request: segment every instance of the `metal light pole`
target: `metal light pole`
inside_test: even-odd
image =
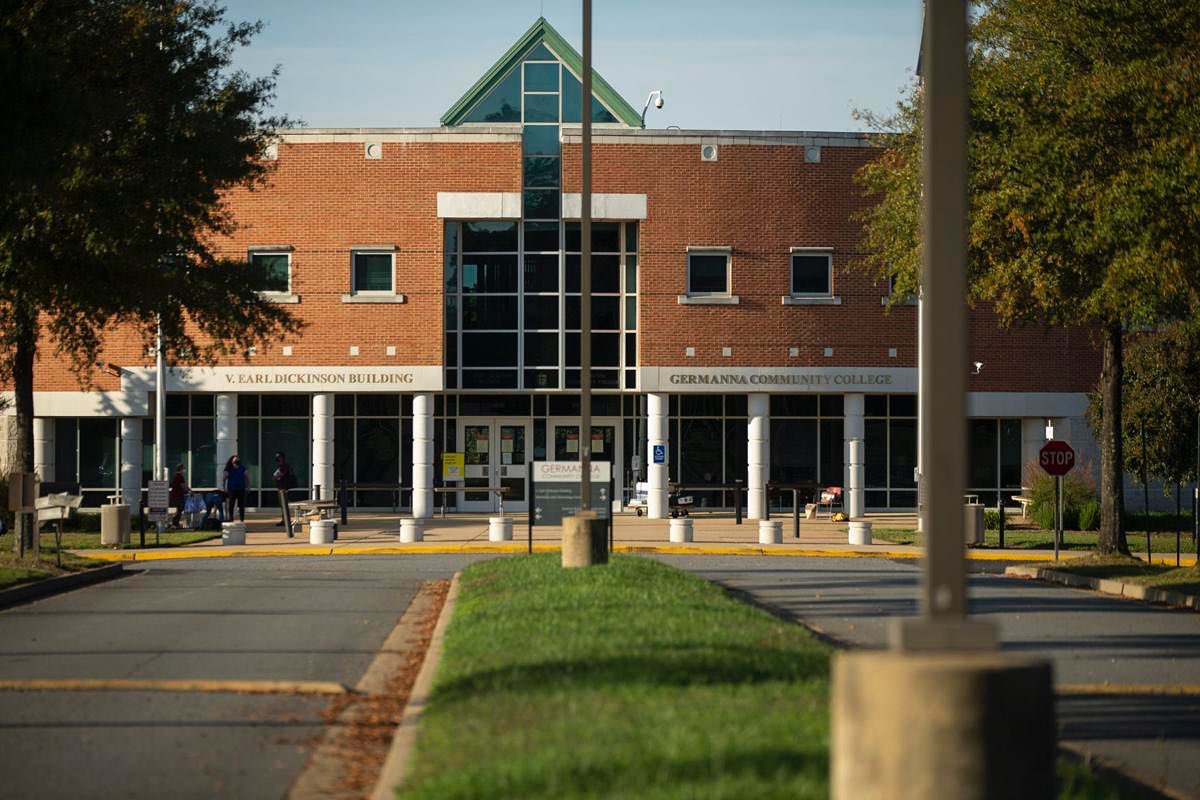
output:
[[[923,59],[926,72],[923,169],[924,177],[922,281],[925,315],[920,346],[920,405],[923,476],[929,488],[920,511],[926,545],[920,618],[901,621],[892,629],[892,648],[884,651],[843,651],[833,657],[831,700],[831,800],[856,800],[863,797],[1019,797],[1047,800],[1055,796],[1055,740],[1053,679],[1049,663],[999,653],[992,624],[967,618],[963,495],[966,461],[966,392],[967,108],[967,0],[927,0]]]
[[[165,421],[166,417],[165,401],[166,393],[166,367],[165,344],[160,314],[158,321],[155,349],[156,353],[155,432],[154,463],[154,479],[163,480],[168,479],[165,459],[166,431]],[[156,522],[157,533],[161,536],[165,528],[165,522],[161,519]]]
[[[963,496],[966,461],[966,343],[967,139],[966,12],[961,0],[927,4],[926,30],[923,159],[923,248],[920,287],[919,398],[921,481],[927,488],[918,514],[926,546],[921,602],[922,618],[901,623],[893,631],[894,644],[906,649],[947,649],[991,646],[995,640],[993,628],[985,623],[966,622],[966,579],[963,552]]]
[[[581,489],[581,511],[591,510],[591,420],[592,416],[591,345],[592,314],[591,245],[592,156],[591,147],[592,126],[591,115],[592,80],[592,0],[582,0],[582,82],[581,118],[582,130],[581,159],[581,194],[580,329],[580,435]]]

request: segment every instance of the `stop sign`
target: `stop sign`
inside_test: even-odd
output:
[[[1075,452],[1065,441],[1051,440],[1040,449],[1039,462],[1042,468],[1050,475],[1059,476],[1064,475],[1073,468],[1075,461]]]

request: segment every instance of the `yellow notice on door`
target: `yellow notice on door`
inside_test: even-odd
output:
[[[464,476],[465,466],[465,458],[464,453],[443,453],[443,480],[462,480]]]

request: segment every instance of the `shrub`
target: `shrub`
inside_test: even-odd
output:
[[[1086,504],[1098,502],[1090,465],[1082,462],[1063,479],[1064,530],[1080,530],[1080,511]],[[1037,524],[1044,529],[1053,529],[1055,516],[1055,478],[1045,473],[1035,461],[1026,464],[1024,471],[1024,485],[1029,488],[1033,500],[1031,515]]]
[[[999,530],[999,511],[992,509],[984,509],[984,526],[986,530]]]
[[[1079,529],[1086,531],[1094,531],[1099,530],[1100,522],[1100,505],[1098,501],[1092,500],[1080,507],[1079,512]]]

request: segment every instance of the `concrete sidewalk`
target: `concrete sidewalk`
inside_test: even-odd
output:
[[[426,522],[423,543],[400,544],[399,527],[404,514],[352,512],[334,544],[310,545],[306,535],[289,539],[275,523],[275,515],[259,515],[247,520],[247,545],[224,546],[219,538],[182,547],[111,550],[81,550],[78,554],[104,560],[138,561],[183,558],[282,555],[350,555],[404,553],[522,552],[528,548],[527,514],[512,514],[514,539],[510,542],[488,542],[488,514],[452,514],[444,519],[438,516]],[[795,537],[791,515],[772,516],[783,523],[783,544],[759,545],[757,520],[746,520],[738,526],[730,513],[693,514],[694,542],[686,544],[669,543],[668,520],[656,520],[619,513],[614,519],[614,540],[617,551],[699,554],[871,557],[918,559],[924,549],[881,541],[867,546],[847,544],[847,523],[821,519],[800,519],[799,539]],[[968,558],[983,560],[1024,561],[1052,560],[1052,551],[988,548],[968,550]],[[876,529],[913,529],[916,521],[913,514],[870,514]],[[561,527],[534,527],[533,548],[539,551],[558,549],[561,538]],[[1063,558],[1085,555],[1085,551],[1072,551]]]

